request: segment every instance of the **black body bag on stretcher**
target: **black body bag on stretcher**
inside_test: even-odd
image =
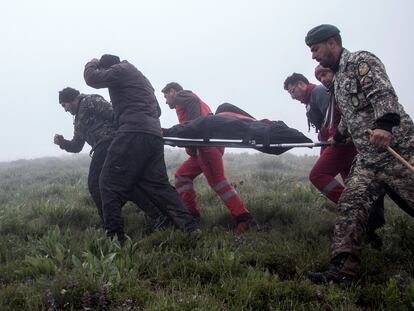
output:
[[[218,107],[215,115],[202,116],[184,124],[179,124],[167,129],[163,130],[163,137],[172,137],[192,139],[201,139],[205,142],[209,142],[212,139],[235,140],[240,140],[247,146],[266,153],[279,155],[292,148],[289,147],[272,147],[271,144],[298,143],[312,143],[312,141],[298,130],[290,128],[283,121],[272,121],[266,120],[256,121],[248,114],[239,108],[230,104],[224,104]],[[258,148],[254,145],[262,145]],[[210,146],[215,146],[212,142]]]

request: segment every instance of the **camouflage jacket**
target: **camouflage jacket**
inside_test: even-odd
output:
[[[60,147],[66,151],[76,153],[81,151],[86,141],[94,149],[97,145],[97,144],[104,140],[113,138],[114,133],[114,129],[112,124],[113,114],[112,106],[101,95],[88,95],[80,94],[77,99],[79,103],[78,110],[74,119],[74,135],[72,140],[64,140]]]
[[[338,69],[335,74],[334,79],[334,91],[336,100],[342,116],[341,120],[338,126],[338,131],[343,135],[347,135],[351,136],[358,151],[358,160],[370,164],[377,166],[385,165],[394,159],[387,151],[379,151],[369,144],[369,135],[366,130],[376,128],[376,121],[387,115],[393,114],[399,116],[400,124],[392,128],[393,136],[390,146],[404,154],[411,154],[414,141],[414,126],[412,121],[399,102],[393,87],[387,75],[384,65],[376,56],[369,52],[364,51],[350,52],[344,49],[341,55]]]

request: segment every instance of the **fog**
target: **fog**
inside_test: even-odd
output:
[[[177,124],[177,116],[166,104],[160,90],[167,82],[176,81],[197,94],[214,109],[224,101],[237,105],[259,119],[264,118],[281,120],[316,140],[314,132],[308,132],[304,106],[293,100],[283,88],[283,80],[294,71],[302,73],[315,83],[313,71],[316,64],[303,40],[307,31],[318,24],[327,23],[336,25],[341,31],[344,46],[351,51],[364,49],[374,53],[383,61],[401,102],[410,115],[414,116],[414,106],[410,94],[414,61],[412,56],[414,20],[412,16],[414,6],[412,1],[321,1],[266,1],[224,0],[194,1],[186,0],[164,1],[159,0],[123,1],[21,1],[17,0],[3,3],[0,30],[2,42],[1,57],[1,101],[2,119],[0,127],[1,148],[0,161],[62,155],[66,153],[53,144],[53,134],[59,133],[70,139],[73,133],[73,119],[58,103],[58,91],[67,86],[77,88],[83,93],[99,93],[109,100],[107,91],[88,88],[83,79],[83,69],[86,62],[105,53],[115,54],[131,62],[146,75],[153,85],[162,108],[161,124],[164,128]],[[296,148],[293,152],[297,154],[316,154],[318,150]],[[83,152],[89,151],[86,145]]]

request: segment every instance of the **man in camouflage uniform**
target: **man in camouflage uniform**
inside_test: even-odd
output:
[[[81,152],[86,141],[92,147],[91,154],[93,153],[88,176],[88,188],[96,206],[100,217],[103,221],[102,203],[99,184],[99,178],[106,156],[107,150],[114,136],[114,129],[112,125],[113,115],[112,107],[101,95],[89,95],[81,94],[78,90],[68,87],[59,92],[59,102],[65,110],[74,116],[74,135],[72,140],[67,140],[61,135],[57,133],[54,137],[54,143],[64,150],[74,153]],[[136,203],[145,213],[146,221],[152,230],[158,228],[167,223],[167,217],[161,214],[157,207],[152,204],[143,194],[139,189],[135,189],[132,201]]]
[[[350,52],[342,47],[342,42],[337,27],[330,25],[320,25],[310,30],[304,40],[312,52],[312,58],[335,72],[334,81],[334,92],[342,117],[334,138],[335,143],[342,143],[347,137],[351,137],[358,151],[356,161],[348,178],[345,189],[339,201],[332,248],[332,257],[330,270],[323,272],[309,272],[308,276],[315,282],[325,282],[332,281],[348,284],[352,282],[360,260],[362,238],[366,230],[368,217],[375,201],[389,188],[399,196],[399,204],[404,210],[413,212],[414,204],[414,175],[401,163],[385,150],[387,146],[391,146],[410,163],[414,163],[414,124],[400,104],[382,63],[374,54],[364,51]],[[372,130],[372,135],[368,134],[366,130]]]

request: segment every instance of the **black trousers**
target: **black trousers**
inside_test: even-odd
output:
[[[414,211],[404,199],[399,196],[400,195],[388,187],[385,187],[385,193],[383,194],[373,203],[374,205],[369,215],[367,226],[367,232],[373,232],[378,229],[384,226],[386,221],[385,222],[384,207],[384,198],[386,194],[403,210],[407,213],[412,217],[414,217]]]
[[[99,180],[104,163],[106,158],[107,152],[112,140],[108,140],[100,143],[96,146],[94,151],[90,165],[88,179],[88,188],[90,193],[97,208],[99,216],[100,216],[104,224],[104,220],[100,188],[99,184]],[[156,229],[157,226],[166,222],[166,217],[147,197],[139,188],[135,187],[130,200],[136,204],[145,214],[146,222],[150,225],[151,229]]]
[[[103,221],[102,203],[100,190],[99,183],[99,179],[105,159],[106,158],[107,150],[111,142],[110,140],[101,143],[95,148],[90,165],[89,169],[88,182],[88,188],[90,193],[97,208],[99,215]]]
[[[116,135],[109,148],[107,154],[100,177],[99,184],[100,185],[104,220],[108,236],[112,237],[116,234],[119,240],[125,239],[124,234],[124,227],[122,215],[122,207],[125,202],[134,198],[134,188],[139,188],[153,204],[157,206],[179,228],[188,231],[192,231],[197,228],[197,224],[181,201],[177,192],[171,185],[168,179],[164,158],[164,146],[162,138],[152,135],[143,133],[121,132]]]

